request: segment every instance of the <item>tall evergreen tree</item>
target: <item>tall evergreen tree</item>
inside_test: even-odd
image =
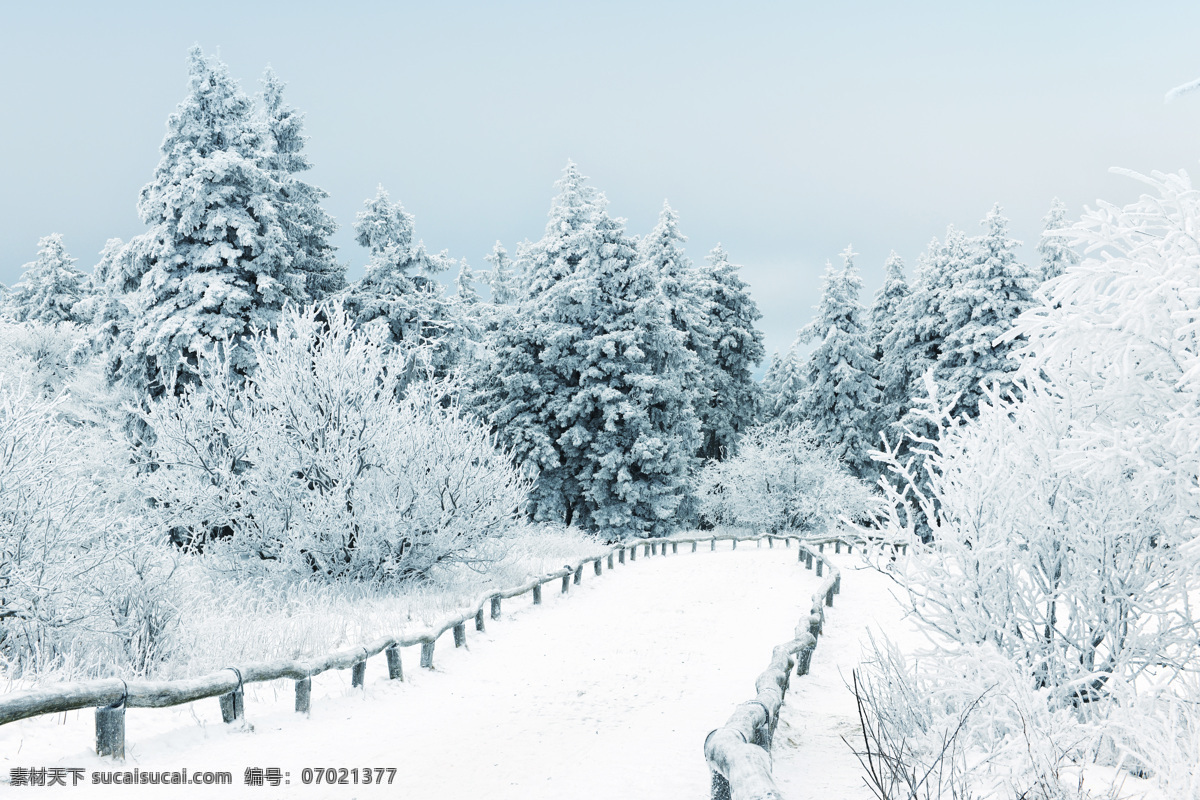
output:
[[[876,363],[875,374],[881,386],[881,398],[879,411],[874,428],[882,431],[899,418],[899,403],[887,393],[885,379],[885,342],[899,323],[904,304],[911,292],[905,276],[903,260],[893,250],[885,264],[884,284],[876,294],[870,313],[869,340]],[[873,436],[874,443],[879,444],[878,436]]]
[[[269,67],[263,78],[263,106],[266,130],[264,161],[266,168],[272,172],[277,185],[280,220],[293,269],[305,275],[307,292],[313,299],[319,299],[339,290],[345,286],[345,267],[337,263],[334,248],[328,241],[337,229],[336,222],[319,204],[329,195],[324,191],[298,178],[298,174],[312,167],[303,150],[307,138],[303,132],[303,115],[283,101],[283,91],[286,86]]]
[[[72,310],[88,293],[87,277],[73,265],[77,259],[70,257],[64,246],[61,234],[54,233],[39,239],[37,260],[24,265],[21,281],[14,286],[6,299],[8,316],[18,322],[33,321],[49,324],[81,321]]]
[[[342,294],[346,310],[358,327],[381,326],[387,340],[408,346],[430,345],[435,372],[447,374],[461,359],[466,338],[466,327],[435,276],[451,268],[455,262],[444,252],[431,255],[415,237],[414,217],[392,200],[381,185],[374,199],[365,201],[365,210],[358,213],[354,226],[357,242],[368,250],[369,260],[363,278],[347,287]]]
[[[587,185],[574,164],[567,164],[543,238],[523,250],[522,259],[527,266],[526,288],[512,321],[489,332],[487,345],[491,356],[478,383],[480,403],[500,433],[524,464],[539,474],[531,498],[535,518],[560,520],[617,536],[657,534],[670,529],[672,515],[685,496],[688,463],[697,444],[698,426],[680,377],[695,369],[686,361],[693,357],[667,316],[665,300],[657,285],[658,272],[638,256],[634,241],[625,234],[621,221],[607,217],[604,198]]]
[[[580,374],[579,389],[566,410],[566,453],[583,459],[584,494],[591,527],[618,536],[666,535],[674,526],[672,518],[687,494],[690,468],[699,442],[699,424],[689,397],[688,381],[699,372],[695,356],[664,310],[664,298],[658,286],[659,273],[651,263],[637,257],[635,242],[625,234],[622,221],[607,217],[602,199],[596,206],[597,268],[583,275],[597,312],[567,366]]]
[[[939,390],[948,398],[961,392],[956,412],[974,417],[984,393],[984,384],[1012,385],[1005,377],[1017,366],[1008,356],[1013,347],[1012,343],[999,343],[998,338],[1009,330],[1017,316],[1034,305],[1033,294],[1037,281],[1033,270],[1018,261],[1015,252],[1020,243],[1008,236],[1008,222],[997,203],[982,222],[986,233],[973,241],[973,254],[964,268],[955,273],[950,291],[941,303],[947,331],[936,368]]]
[[[775,429],[785,429],[803,421],[801,403],[806,385],[805,365],[798,352],[797,343],[793,343],[783,355],[776,351],[764,376],[761,389],[761,415],[764,422]]]
[[[480,302],[480,297],[474,285],[478,278],[464,257],[460,262],[460,268],[455,280],[456,290],[456,297],[459,303],[466,305],[474,305]]]
[[[823,295],[814,320],[799,333],[798,341],[817,343],[806,364],[806,386],[800,406],[803,418],[811,425],[816,436],[859,477],[867,476],[871,469],[870,451],[874,446],[874,427],[880,395],[874,374],[875,370],[864,318],[865,310],[858,299],[862,283],[853,264],[854,254],[849,246],[842,254],[844,265],[839,271],[828,265],[823,282]]]
[[[901,301],[895,325],[883,341],[880,366],[883,418],[877,421],[881,431],[893,442],[899,440],[899,433],[892,425],[906,426],[919,434],[927,431],[927,422],[913,412],[913,398],[924,395],[923,375],[936,365],[940,357],[948,330],[943,306],[955,274],[964,267],[971,256],[970,242],[964,233],[951,226],[947,231],[944,243],[934,238],[918,262],[916,280],[909,295]]]
[[[485,282],[489,285],[491,292],[491,302],[496,305],[509,305],[517,302],[520,295],[520,275],[514,268],[513,263],[501,242],[497,240],[490,255],[485,256],[485,260],[492,265],[492,269],[484,276]]]
[[[665,200],[657,223],[651,232],[638,243],[638,258],[654,273],[665,304],[668,321],[680,334],[683,344],[693,356],[682,363],[694,373],[683,376],[682,386],[695,413],[700,420],[703,444],[715,436],[714,426],[719,423],[713,416],[715,391],[721,377],[715,358],[711,303],[715,288],[710,286],[706,275],[696,270],[681,247],[687,238],[680,232],[676,213]],[[697,455],[706,455],[702,446]]]
[[[759,388],[753,378],[753,373],[765,355],[762,332],[754,325],[762,316],[739,272],[740,267],[730,262],[728,254],[718,243],[706,258],[706,266],[700,269],[704,279],[702,285],[707,293],[708,328],[712,339],[713,364],[716,368],[709,408],[701,414],[703,439],[702,456],[721,459],[736,452],[737,438],[755,422],[762,399]]]
[[[306,274],[293,263],[279,203],[278,180],[265,161],[264,128],[257,119],[251,102],[229,75],[225,65],[194,47],[189,54],[189,94],[169,118],[160,160],[151,181],[142,189],[137,209],[149,230],[130,241],[127,257],[133,271],[141,275],[138,291],[128,300],[133,313],[112,361],[115,376],[158,395],[174,382],[185,383],[196,381],[199,353],[222,341],[243,339],[255,331],[273,329],[285,301],[304,303],[309,299]],[[248,348],[236,348],[231,359],[233,368],[244,373],[253,369]]]
[[[1038,247],[1040,259],[1041,272],[1039,276],[1039,283],[1059,276],[1069,268],[1080,263],[1080,256],[1068,244],[1064,237],[1046,234],[1055,231],[1061,231],[1070,227],[1071,223],[1068,219],[1066,206],[1057,196],[1053,201],[1050,209],[1043,219],[1042,235]]]

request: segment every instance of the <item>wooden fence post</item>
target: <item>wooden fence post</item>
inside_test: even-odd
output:
[[[491,598],[491,617],[494,621],[500,619],[501,613],[501,599],[498,595]]]
[[[767,538],[769,549],[773,549],[774,543],[774,537],[768,535]]]
[[[95,708],[96,747],[98,756],[111,756],[116,759],[125,760],[125,706],[123,700],[119,705]]]
[[[835,578],[832,591],[833,591],[833,594],[840,594],[841,574],[840,576],[840,572]]]
[[[571,577],[570,575],[566,575],[562,577],[561,593],[565,594],[568,593],[570,585]]]
[[[678,550],[678,543],[676,542],[672,542],[672,554],[677,554]]]
[[[573,583],[577,585],[581,584],[582,572],[582,564],[575,569],[573,580]]]
[[[357,662],[352,665],[352,688],[363,688],[365,681],[365,672],[366,660]]]
[[[645,549],[644,555],[657,555],[658,551],[657,547],[657,543],[653,543],[646,546],[646,551]]]
[[[485,621],[482,607],[476,612],[475,621],[475,630],[478,632],[485,632]]]
[[[811,552],[806,552],[806,569],[812,570],[814,565],[814,558]]]
[[[601,576],[603,567],[601,561],[602,560],[598,559],[593,562],[594,568],[594,574],[597,576]]]
[[[786,548],[790,548],[791,537],[785,537],[784,539]]]
[[[840,540],[834,542],[835,548],[835,554],[840,554],[841,543]]]
[[[823,542],[818,544],[818,552],[823,553],[824,551],[824,544]]]
[[[456,648],[464,646],[466,642],[465,627],[465,623],[460,622],[453,627],[453,631],[454,643]]]
[[[630,553],[630,561],[635,561],[637,556],[637,545],[632,546],[629,551]]]
[[[219,696],[219,702],[223,721],[228,724],[243,718],[244,712],[244,696],[242,687],[240,686],[233,691]]]
[[[853,549],[853,545],[852,544],[848,542],[847,545],[847,554],[852,554]]]
[[[735,536],[732,541],[732,549],[735,550],[737,549],[738,540]]]
[[[403,681],[403,669],[400,649],[395,646],[385,648],[385,653],[388,669],[389,679]]]
[[[833,606],[833,597],[834,593],[831,587],[830,590],[826,593],[825,604],[828,608]]]
[[[427,641],[422,643],[420,662],[422,668],[433,669],[434,641]]]
[[[821,578],[823,570],[823,559],[817,559],[816,564],[816,576]]]
[[[692,545],[691,553],[692,552],[694,553],[697,552],[697,547],[698,543],[696,541],[692,541],[691,545]]]
[[[542,595],[541,586],[542,585],[538,584],[533,587],[533,604],[542,604]]]
[[[295,681],[295,701],[294,708],[296,713],[310,714],[311,704],[311,678],[303,678],[305,679]]]
[[[618,552],[618,557],[619,563],[624,564],[626,559],[626,550],[622,547]]]
[[[714,538],[710,540],[710,549],[711,551],[715,551],[716,547],[716,539],[714,536]]]
[[[614,567],[614,557],[612,553],[609,553],[607,557],[607,568],[611,571]]]

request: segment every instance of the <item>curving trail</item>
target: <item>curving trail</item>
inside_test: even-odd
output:
[[[909,651],[921,637],[914,624],[902,616],[901,608],[892,595],[895,585],[885,576],[863,564],[858,556],[831,555],[826,547],[826,554],[837,563],[842,575],[842,590],[833,608],[827,609],[826,627],[813,656],[809,675],[792,681],[781,710],[772,744],[773,778],[786,800],[826,800],[833,797],[849,800],[873,800],[875,796],[865,784],[861,767],[843,737],[861,748],[861,734],[854,697],[848,687],[853,669],[857,666],[872,633],[878,642],[884,633]]]
[[[703,739],[747,696],[777,643],[790,639],[799,616],[806,611],[818,579],[795,563],[796,549],[764,544],[689,553],[644,557],[596,577],[585,569],[582,583],[561,597],[557,582],[544,585],[544,605],[533,608],[529,596],[505,602],[504,617],[481,634],[469,629],[466,648],[455,650],[449,634],[438,640],[434,671],[419,669],[417,647],[403,651],[405,683],[388,681],[381,657],[368,662],[365,690],[351,689],[348,671],[314,677],[310,719],[294,714],[290,681],[246,687],[246,729],[222,724],[215,699],[170,709],[132,709],[127,713],[128,769],[231,771],[234,786],[135,787],[78,785],[71,797],[241,797],[465,799],[546,798],[707,798],[711,779],[702,754]],[[11,767],[82,767],[85,771],[114,769],[114,762],[94,756],[92,713],[87,710],[0,726],[0,781],[7,780]],[[304,767],[396,767],[393,785],[302,785]],[[839,610],[817,650],[813,673],[846,619],[857,589],[850,570],[846,569]],[[243,785],[246,767],[277,767],[289,774],[290,784],[276,788]],[[793,680],[791,692],[803,691],[806,679]]]

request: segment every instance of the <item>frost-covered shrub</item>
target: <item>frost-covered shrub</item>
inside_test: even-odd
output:
[[[155,631],[140,631],[138,604],[146,605],[145,593],[139,587],[139,577],[157,574],[166,555],[123,510],[130,499],[122,496],[119,485],[124,474],[120,446],[102,446],[104,435],[61,414],[66,398],[43,398],[6,375],[0,375],[0,658],[14,674],[71,666],[89,672],[120,662],[143,670],[156,659],[151,633],[159,640],[174,622],[168,599],[160,594],[151,601],[160,604]]]
[[[913,447],[924,454],[926,492],[890,449],[885,460],[900,484],[885,486],[891,504],[882,525],[894,533],[913,529],[905,514],[905,494],[914,494],[932,529],[932,541],[895,567],[920,619],[957,644],[991,643],[1015,662],[1032,665],[1036,683],[1089,697],[1111,680],[1132,681],[1150,668],[1184,672],[1200,667],[1200,633],[1189,607],[1189,593],[1199,589],[1193,535],[1169,491],[1144,475],[1147,469],[1135,453],[1078,451],[1073,435],[1096,421],[1074,402],[1075,391],[1031,381],[1023,385],[1020,401],[987,393],[975,421],[951,418],[946,407],[928,413],[939,438],[917,441]],[[1086,470],[1076,465],[1080,457],[1089,460]]]
[[[488,561],[491,548],[521,514],[529,487],[487,428],[460,408],[453,382],[416,379],[418,354],[385,347],[354,327],[339,303],[285,312],[275,335],[261,334],[248,343],[258,369],[244,385],[232,374],[228,352],[211,352],[202,361],[203,386],[159,402],[144,416],[155,437],[147,485],[177,540],[187,545],[237,556],[240,569],[278,567],[296,574],[376,580],[427,575],[441,564]]]
[[[700,513],[709,525],[726,525],[770,532],[793,531],[821,531],[842,517],[861,520],[873,512],[874,501],[868,486],[848,473],[841,463],[816,441],[810,429],[800,424],[789,428],[760,427],[750,430],[740,443],[737,455],[723,462],[709,461],[700,472],[698,486]]]

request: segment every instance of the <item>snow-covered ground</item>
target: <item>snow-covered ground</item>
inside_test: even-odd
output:
[[[438,641],[434,671],[418,669],[416,647],[404,651],[405,683],[388,681],[382,657],[369,661],[365,691],[351,689],[348,671],[315,677],[311,718],[295,715],[290,681],[246,687],[246,729],[222,724],[215,698],[170,709],[132,709],[127,713],[128,770],[229,771],[233,787],[169,787],[78,786],[71,796],[256,797],[423,798],[703,798],[710,791],[710,776],[701,751],[705,735],[754,694],[753,681],[769,661],[772,647],[789,639],[816,586],[815,575],[796,564],[796,549],[744,543],[735,553],[724,543],[717,552],[645,557],[598,577],[585,569],[583,583],[561,597],[557,583],[544,586],[544,606],[533,608],[529,595],[505,602],[504,617],[481,635],[469,629],[467,648],[455,651],[449,634]],[[843,589],[815,657],[812,677],[793,681],[786,720],[777,736],[781,744],[803,729],[797,715],[814,702],[837,709],[848,696],[835,670],[855,648],[862,621],[883,613],[871,575],[852,571],[852,557],[843,561]],[[123,768],[94,754],[92,711],[28,720],[0,727],[0,780],[7,780],[12,767],[82,767],[86,772]],[[304,768],[396,768],[393,785],[329,785],[302,784]],[[247,767],[280,768],[291,782],[276,789],[242,784]],[[782,758],[782,746],[775,755],[787,775],[802,767],[801,756]],[[845,745],[811,742],[818,761]],[[18,796],[21,790],[0,783],[2,794]]]
[[[836,595],[834,608],[828,608],[826,628],[815,651],[808,676],[792,680],[782,708],[772,747],[773,775],[786,800],[842,798],[849,800],[874,797],[863,781],[863,771],[843,737],[861,747],[861,736],[854,697],[847,685],[868,641],[868,631],[874,631],[877,639],[882,631],[906,651],[923,640],[913,621],[905,618],[891,592],[898,587],[886,576],[867,566],[856,555],[834,555],[825,553],[839,566],[842,574],[841,594]]]

